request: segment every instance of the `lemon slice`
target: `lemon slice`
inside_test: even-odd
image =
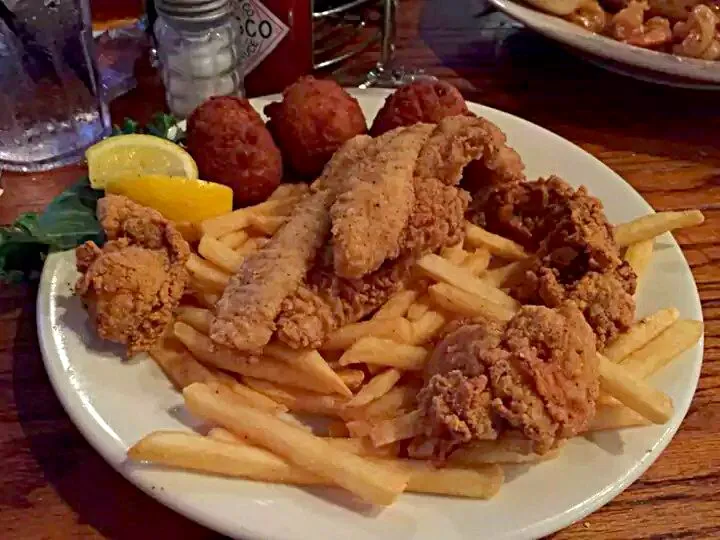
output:
[[[138,203],[155,209],[169,219],[178,222],[190,222],[194,223],[232,211],[233,189],[223,185],[196,179],[158,175],[136,177],[126,176],[113,178],[108,181],[105,187],[107,193],[123,195]]]
[[[88,148],[86,152],[91,186],[96,189],[103,189],[110,180],[151,175],[177,176],[189,178],[198,178],[197,166],[190,154],[176,144],[158,137],[141,134],[128,134],[108,138]]]

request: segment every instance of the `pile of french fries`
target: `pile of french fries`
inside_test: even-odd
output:
[[[455,451],[441,469],[428,462],[402,458],[401,443],[417,434],[416,396],[421,386],[423,368],[432,348],[430,343],[452,318],[483,315],[507,321],[520,306],[502,287],[506,282],[521,273],[528,254],[516,243],[468,223],[464,243],[420,258],[416,265],[418,287],[398,292],[369,319],[342,327],[331,334],[319,350],[294,350],[272,341],[258,357],[214,344],[208,336],[213,306],[246,255],[261,247],[286,220],[290,210],[306,194],[307,186],[283,185],[264,203],[201,223],[196,250],[187,265],[196,305],[181,305],[171,332],[150,355],[183,394],[187,408],[212,426],[206,434],[183,432],[152,432],[127,452],[131,459],[194,471],[283,484],[341,486],[371,504],[388,505],[403,491],[428,493],[486,499],[497,493],[504,480],[502,464],[540,462],[560,455],[561,446],[544,455],[534,454],[531,442],[511,433],[496,441],[481,441]],[[679,319],[678,310],[669,306],[640,320],[610,344],[599,358],[602,393],[589,432],[668,422],[673,413],[672,400],[645,380],[698,341],[703,331],[701,322]],[[700,211],[656,213],[616,227],[615,234],[627,260],[641,278],[652,256],[654,237],[670,230],[703,222]]]

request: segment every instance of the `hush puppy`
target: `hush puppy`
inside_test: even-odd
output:
[[[383,106],[376,116],[369,132],[374,138],[397,127],[413,125],[417,123],[438,123],[445,117],[461,115],[471,115],[461,94],[452,84],[443,81],[419,80],[400,88],[388,97]]]
[[[188,150],[197,163],[201,178],[226,185],[234,189],[234,206],[244,206],[264,201],[280,183],[282,178],[282,157],[262,119],[246,99],[228,96],[211,98],[199,106],[188,119],[187,140]]]
[[[319,80],[308,76],[301,78],[283,91],[283,101],[269,104],[264,110],[269,119],[268,127],[281,150],[287,166],[303,177],[315,178],[320,174],[324,166],[343,143],[357,135],[367,132],[366,122],[361,108],[356,100],[333,80]]]

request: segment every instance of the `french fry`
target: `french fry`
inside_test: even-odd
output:
[[[678,320],[653,340],[624,358],[620,364],[628,373],[637,378],[645,378],[659,370],[683,352],[695,345],[703,333],[703,323],[691,320]]]
[[[635,243],[628,246],[623,257],[624,260],[630,264],[637,277],[638,281],[642,278],[652,258],[654,246],[654,238],[653,238]]]
[[[185,293],[190,295],[201,305],[206,309],[214,309],[215,306],[221,295],[215,292],[207,291],[196,288],[195,283],[191,281],[190,287]]]
[[[456,450],[448,457],[448,463],[466,466],[472,466],[495,463],[515,464],[540,462],[556,458],[560,452],[560,448],[555,448],[543,454],[538,454],[534,451],[533,442],[527,439],[516,439],[508,438],[491,441],[476,441],[469,445]]]
[[[350,324],[338,329],[328,336],[321,349],[328,350],[347,349],[355,342],[364,337],[370,336],[389,339],[397,342],[404,343],[409,342],[412,338],[412,327],[409,321],[402,317],[398,317],[391,319],[383,319],[377,320],[373,319],[362,322]]]
[[[244,258],[232,249],[213,237],[207,235],[203,235],[198,246],[198,252],[206,259],[228,273],[233,274],[238,271],[243,262]]]
[[[219,369],[215,368],[211,366],[205,366],[211,373],[213,375],[215,383],[224,385],[229,388],[231,388],[238,383],[237,379],[228,373]],[[211,383],[206,381],[206,385]]]
[[[437,283],[428,289],[430,297],[434,303],[446,311],[469,317],[484,316],[501,320],[508,320],[513,317],[514,311],[475,294],[469,293],[447,283]]]
[[[414,345],[418,345],[429,342],[434,336],[438,334],[445,325],[447,321],[447,317],[435,310],[429,310],[419,319],[412,322],[412,336],[410,343]]]
[[[183,390],[187,407],[195,414],[222,426],[239,435],[246,437],[255,444],[262,446],[304,469],[319,476],[329,479],[367,501],[383,505],[389,505],[407,486],[410,473],[369,461],[353,454],[334,448],[322,439],[289,426],[265,412],[231,403],[212,393],[208,387],[201,384],[193,384]]]
[[[597,406],[596,412],[588,427],[589,432],[608,430],[629,427],[651,425],[650,421],[629,408],[619,403],[607,405],[601,404]]]
[[[364,379],[364,375],[363,371],[355,369],[344,369],[336,372],[346,385],[352,390],[356,390],[361,386]]]
[[[603,351],[603,355],[610,360],[617,363],[638,349],[644,346],[658,336],[675,322],[679,316],[679,311],[674,307],[663,309],[634,324],[627,332],[621,334],[606,347]]]
[[[477,277],[485,273],[488,267],[491,255],[489,251],[485,248],[478,248],[473,252],[468,254],[460,266],[468,271],[473,275]]]
[[[209,334],[210,325],[213,319],[213,314],[210,310],[191,306],[179,306],[176,313],[177,320],[184,322],[203,334]]]
[[[247,356],[223,346],[215,344],[207,337],[186,324],[178,321],[173,328],[175,336],[202,362],[234,373],[238,373],[244,376],[268,380],[274,382],[317,392],[322,392],[326,390],[325,385],[319,384],[316,380],[284,363],[265,357],[259,359],[255,357]]]
[[[399,450],[397,446],[389,445],[385,447],[379,448],[374,447],[367,438],[330,437],[325,437],[322,439],[335,448],[354,454],[362,456],[383,457],[395,457]],[[222,442],[246,445],[248,444],[246,440],[224,428],[214,427],[208,433],[208,437]]]
[[[509,309],[515,311],[520,307],[519,303],[501,290],[494,287],[474,276],[465,269],[455,266],[438,256],[433,254],[429,254],[424,256],[416,263],[419,268],[427,274],[438,281],[445,282],[450,284],[464,291],[480,296]]]
[[[374,445],[378,447],[414,437],[418,432],[420,412],[416,411],[411,412],[398,417],[382,421],[374,425],[369,435]]]
[[[195,471],[276,483],[309,484],[323,484],[323,479],[291,464],[267,450],[252,445],[224,442],[187,432],[158,431],[148,435],[133,445],[128,451],[128,458],[132,460]],[[286,429],[295,429],[288,426]]]
[[[281,360],[314,378],[320,383],[326,385],[329,393],[335,392],[348,397],[352,397],[352,392],[332,368],[327,363],[317,350],[294,350],[280,343],[273,342],[265,346],[264,353],[274,358]]]
[[[349,437],[349,431],[344,421],[335,419],[330,419],[327,423],[327,436],[329,437],[340,438]]]
[[[251,216],[260,214],[265,215],[282,214],[290,210],[296,203],[298,198],[289,198],[270,200],[254,206],[240,209],[233,212],[203,221],[200,225],[201,233],[217,238],[238,230],[246,228],[251,225]]]
[[[452,263],[457,265],[461,265],[465,260],[468,253],[463,249],[462,242],[455,245],[443,247],[441,251],[441,256],[446,259]]]
[[[402,460],[392,461],[384,460],[381,462],[390,465],[396,464],[402,469],[409,470],[411,474],[406,491],[421,493],[439,494],[477,499],[488,499],[493,497],[500,489],[504,481],[504,470],[498,465],[485,465],[467,469],[448,467],[437,469],[422,461]]]
[[[346,408],[342,415],[348,420],[357,419],[364,419],[374,423],[401,415],[414,408],[417,394],[420,389],[418,386],[410,385],[400,385],[393,388],[386,394],[364,407],[355,409],[350,409]]]
[[[598,355],[598,367],[601,389],[631,409],[654,423],[659,424],[667,422],[673,416],[673,404],[669,396],[650,386],[642,380],[634,378],[628,371],[620,365],[613,363],[602,355]]]
[[[425,364],[428,353],[423,347],[402,344],[389,340],[368,336],[357,341],[342,355],[339,361],[340,366],[362,363],[378,366],[389,366],[404,370],[422,370]]]
[[[189,244],[193,244],[197,243],[200,239],[201,235],[199,227],[196,223],[185,221],[183,222],[175,222],[174,225],[178,231]]]
[[[396,369],[391,368],[373,377],[367,384],[363,386],[355,396],[347,403],[346,407],[362,407],[384,395],[397,383],[402,373]]]
[[[309,185],[302,183],[293,184],[289,183],[279,185],[267,200],[274,200],[290,198],[297,198],[306,195],[309,191]]]
[[[332,480],[304,469],[262,448],[245,443],[220,440],[221,435],[213,429],[214,437],[203,437],[194,433],[163,431],[154,432],[139,441],[128,450],[128,458],[132,460],[193,471],[274,483],[324,486],[333,484]],[[489,498],[495,493],[502,482],[502,470],[492,469],[432,469],[421,463],[412,464],[408,461],[375,457],[363,458],[344,450],[341,445],[325,442],[334,457],[340,453],[343,457],[341,463],[334,463],[327,467],[336,476],[343,477],[344,483],[388,504],[404,479],[407,483],[407,491],[445,494],[477,498]],[[390,472],[391,487],[385,490],[377,485],[386,471]],[[356,459],[362,461],[362,470],[354,472],[345,470],[355,464]],[[304,454],[314,457],[307,447],[301,447]],[[347,455],[353,456],[355,460],[348,460]]]
[[[263,380],[248,377],[244,377],[244,381],[247,386],[274,401],[282,404],[292,411],[340,417],[348,400],[335,396],[322,394],[285,387]]]
[[[663,233],[680,228],[695,226],[703,223],[704,217],[700,210],[681,211],[661,212],[644,216],[623,224],[616,226],[614,230],[615,241],[619,247],[625,247],[635,243],[654,238]]]
[[[417,291],[409,289],[397,292],[376,312],[372,318],[376,320],[387,319],[391,319],[399,317],[404,317],[410,307],[417,299],[419,295]]]
[[[220,237],[219,241],[226,246],[234,250],[235,250],[244,244],[249,238],[248,233],[244,230],[239,230],[227,234]]]
[[[489,270],[483,275],[483,280],[495,287],[501,287],[525,265],[523,261],[517,261]]]
[[[475,248],[484,247],[493,255],[511,260],[519,260],[524,259],[529,256],[522,246],[513,241],[489,232],[471,223],[466,223],[466,235],[465,242],[469,245]]]
[[[150,355],[166,375],[175,387],[179,390],[195,382],[206,382],[215,380],[212,373],[195,359],[179,341],[173,338],[164,338],[161,342],[149,352]]]
[[[269,241],[269,239],[264,237],[254,237],[249,239],[236,249],[235,250],[239,255],[246,256],[257,251],[266,245]]]
[[[414,303],[409,306],[407,313],[407,319],[412,322],[413,322],[421,318],[431,307],[431,300],[427,294],[422,294]]]
[[[202,282],[210,284],[220,290],[224,289],[227,285],[230,279],[230,274],[206,260],[202,259],[195,254],[191,254],[186,264],[186,266],[190,273]]]
[[[251,446],[246,439],[240,437],[234,434],[228,430],[222,427],[212,427],[208,432],[206,436],[211,439],[221,442],[249,446]]]
[[[364,420],[352,420],[346,422],[346,426],[352,438],[366,438],[370,433],[372,429],[372,425],[368,422]]]
[[[258,409],[266,411],[275,414],[281,412],[286,412],[289,407],[285,404],[279,403],[266,395],[258,391],[236,381],[231,387],[232,391],[239,395],[250,405]]]
[[[251,214],[250,219],[250,224],[251,228],[268,236],[274,235],[277,230],[287,221],[287,217],[283,216],[271,216],[259,214]]]

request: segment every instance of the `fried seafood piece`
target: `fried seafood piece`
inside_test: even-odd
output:
[[[98,217],[109,241],[101,248],[91,241],[76,248],[77,268],[82,274],[75,285],[75,292],[81,297],[99,337],[127,345],[129,356],[151,349],[166,329],[185,289],[188,277],[185,265],[190,253],[189,246],[172,224],[156,211],[137,204],[123,196],[108,195],[98,202]]]
[[[635,303],[632,297],[636,286],[636,278],[631,268],[621,261],[617,245],[600,201],[589,195],[584,187],[575,190],[556,176],[536,181],[494,187],[481,207],[471,208],[470,217],[491,231],[515,240],[534,253],[523,275],[511,284],[511,294],[523,303],[532,303],[555,307],[566,301],[575,301],[597,334],[599,350],[618,333],[627,329],[634,318]]]
[[[210,336],[215,342],[246,351],[257,351],[268,343],[275,329],[275,321],[284,298],[297,290],[317,252],[324,242],[329,231],[330,223],[328,208],[332,199],[330,190],[317,192],[298,203],[286,224],[277,232],[266,246],[246,258],[240,269],[231,279],[216,306],[216,315],[211,324]]]
[[[216,307],[216,317],[211,326],[211,338],[218,343],[234,346],[240,350],[255,351],[266,345],[276,328],[275,321],[286,297],[294,295],[305,277],[319,250],[329,236],[330,228],[329,208],[344,185],[348,168],[367,152],[372,138],[365,136],[357,136],[344,144],[335,154],[325,168],[322,175],[311,186],[312,194],[297,205],[287,223],[276,233],[268,244],[247,258],[238,272],[231,280]]]
[[[277,323],[279,339],[294,348],[319,348],[330,333],[343,325],[358,321],[383,305],[396,292],[403,289],[409,281],[414,260],[410,258],[401,258],[400,260],[388,261],[379,269],[359,279],[351,279],[341,278],[334,273],[331,262],[327,260],[315,264],[308,274],[305,281],[296,292],[285,299]]]
[[[447,117],[461,115],[471,115],[461,94],[452,84],[442,81],[434,80],[418,80],[400,88],[389,96],[375,118],[370,131],[371,135],[375,137],[399,127],[413,125],[419,123],[437,123]]]
[[[413,181],[415,201],[401,239],[399,259],[386,260],[379,269],[358,279],[341,278],[332,272],[333,264],[327,256],[315,263],[302,286],[283,302],[283,309],[278,321],[278,337],[292,347],[319,346],[329,332],[347,323],[355,322],[378,308],[390,295],[406,286],[409,281],[412,261],[423,254],[457,242],[464,237],[464,215],[469,199],[467,192],[450,184],[458,181],[463,165],[483,155],[487,142],[484,136],[469,137],[467,133],[475,133],[473,126],[478,127],[477,132],[488,133],[486,122],[475,118],[459,121],[449,118],[441,122],[420,151],[420,156],[425,155],[422,168],[414,173]],[[441,156],[452,159],[453,166],[449,168]],[[456,138],[465,141],[457,146],[452,143]],[[365,151],[373,152],[370,142]]]
[[[386,259],[395,259],[400,253],[402,235],[414,206],[413,172],[421,149],[435,127],[429,124],[417,124],[411,127],[393,130],[374,140],[371,145],[375,146],[372,159],[363,159],[352,168],[344,187],[331,207],[333,258],[335,272],[338,276],[351,279],[359,278],[378,269]]]
[[[475,440],[495,439],[508,430],[517,431],[533,442],[536,453],[544,453],[551,449],[561,440],[583,432],[594,415],[599,388],[595,339],[581,312],[571,303],[555,309],[538,306],[523,306],[509,322],[505,323],[483,319],[457,328],[437,345],[425,369],[425,384],[418,396],[418,409],[421,415],[420,434],[412,442],[408,451],[415,457],[443,459],[459,446]]]
[[[197,163],[200,174],[203,179],[227,185],[233,189],[235,206],[241,206],[263,202],[279,184],[283,174],[281,153],[259,115],[247,99],[228,96],[211,98],[199,106],[188,119],[187,140],[188,150]]]
[[[268,127],[281,150],[286,163],[296,172],[303,176],[314,178],[322,172],[323,168],[337,150],[348,140],[367,131],[365,118],[358,102],[333,80],[318,80],[310,76],[299,79],[284,90],[282,101],[269,104],[263,109],[269,118]]]
[[[457,185],[463,178],[463,186],[473,192],[487,186],[524,181],[524,165],[518,153],[507,145],[506,135],[493,123],[481,117],[467,116],[450,116],[439,121],[435,130],[421,152],[414,175],[423,178],[435,178],[447,185]]]
[[[636,276],[626,262],[612,270],[602,273],[591,271],[569,285],[564,285],[558,280],[559,272],[551,268],[541,267],[535,271],[531,270],[525,275],[530,287],[534,287],[537,295],[544,305],[556,307],[568,302],[573,302],[583,313],[587,321],[595,332],[598,350],[603,350],[608,343],[631,326],[634,320],[635,310],[635,302],[633,297],[636,287]]]

